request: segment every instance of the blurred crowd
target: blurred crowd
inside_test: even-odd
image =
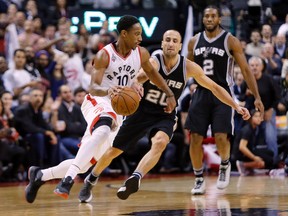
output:
[[[51,1],[29,0],[0,0],[0,177],[0,181],[22,181],[27,179],[27,170],[29,166],[34,165],[45,167],[53,166],[66,159],[75,157],[78,150],[78,145],[87,125],[79,108],[87,92],[90,81],[90,75],[93,68],[91,63],[94,55],[107,44],[117,39],[117,32],[108,30],[108,21],[103,22],[101,29],[98,33],[93,34],[87,30],[84,24],[79,24],[78,32],[74,34],[70,30],[71,22],[70,11],[76,8],[113,9],[119,8],[128,9],[177,8],[190,4],[195,8],[195,31],[201,30],[201,18],[197,20],[197,16],[201,17],[201,8],[209,3],[216,3],[221,9],[223,17],[222,22],[223,27],[236,35],[240,39],[250,67],[257,81],[258,74],[267,76],[267,86],[258,84],[260,93],[265,107],[265,121],[259,125],[259,131],[255,136],[265,138],[257,140],[259,148],[267,148],[272,151],[272,159],[268,169],[278,168],[280,163],[286,160],[287,133],[280,133],[288,126],[275,123],[278,117],[287,121],[286,115],[288,104],[288,48],[287,44],[288,28],[288,14],[283,22],[273,10],[273,1],[246,1],[245,7],[237,6],[236,1],[220,0],[216,1],[202,1],[150,0],[84,0],[74,1],[59,0]],[[191,81],[182,97],[179,109],[179,122],[178,127],[160,162],[152,171],[157,173],[186,172],[192,171],[189,156],[187,131],[182,128],[186,113],[196,85]],[[121,170],[117,173],[129,173],[134,167],[149,147],[148,139],[143,137],[133,151],[128,152],[112,163],[111,170]],[[235,80],[234,93],[240,103],[247,107],[253,106],[253,97],[244,82],[239,67],[235,65]],[[236,114],[235,119],[235,135],[244,127],[244,123]],[[249,58],[253,56],[260,57],[260,62]],[[251,18],[251,12],[256,16],[255,11],[259,12],[257,18]],[[278,0],[275,4],[283,1]]]

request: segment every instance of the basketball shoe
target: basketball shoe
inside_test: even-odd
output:
[[[119,199],[125,200],[133,193],[137,192],[139,190],[140,184],[140,180],[137,176],[133,175],[130,177],[125,181],[123,186],[118,189],[117,195]]]
[[[195,180],[194,187],[191,191],[192,194],[195,195],[203,195],[205,193],[206,187],[205,182],[203,177],[196,177]]]
[[[42,181],[41,178],[43,175],[40,168],[35,166],[33,166],[29,168],[28,172],[29,184],[26,186],[25,191],[25,197],[27,202],[32,203],[33,203],[37,195],[37,193],[39,189],[45,182],[46,181]]]
[[[63,178],[60,183],[59,183],[54,191],[55,194],[65,199],[68,199],[70,191],[74,183],[74,181],[70,176],[66,176],[68,177]]]
[[[97,184],[98,178],[97,179],[94,183],[93,183],[89,181],[89,176],[91,175],[89,175],[85,178],[83,187],[82,187],[78,196],[78,198],[81,203],[87,203],[91,201],[93,197],[92,192],[92,188]]]
[[[225,189],[229,184],[230,178],[231,166],[230,161],[228,165],[221,165],[220,164],[218,177],[217,182],[217,188],[220,189]]]

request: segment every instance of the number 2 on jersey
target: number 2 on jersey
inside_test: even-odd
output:
[[[206,76],[207,75],[213,75],[214,73],[213,69],[214,65],[214,64],[213,60],[209,59],[205,59],[203,62],[203,70]]]

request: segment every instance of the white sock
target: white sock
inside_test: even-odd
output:
[[[86,140],[83,142],[81,142],[81,147],[80,147],[76,156],[72,164],[69,168],[65,176],[65,177],[69,176],[73,179],[74,179],[81,169],[82,170],[83,170],[93,157],[95,153],[96,150],[97,152],[97,145],[99,145],[106,141],[108,139],[110,132],[110,127],[106,126],[107,125],[102,125],[93,131],[93,133],[90,139]]]
[[[41,171],[43,174],[42,178],[40,179],[43,181],[48,181],[54,179],[60,179],[64,177],[69,168],[72,164],[74,160],[75,159],[69,159],[62,162],[56,166],[41,170]],[[93,165],[89,162],[83,169],[78,172],[80,173],[84,173],[88,171],[88,169]]]

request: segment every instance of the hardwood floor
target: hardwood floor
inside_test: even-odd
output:
[[[79,215],[83,216],[98,215],[112,216],[117,215],[135,215],[139,216],[170,215],[176,216],[189,215],[203,215],[208,216],[221,215],[242,215],[279,216],[288,216],[288,178],[282,178],[273,179],[268,176],[260,176],[244,177],[232,176],[229,187],[224,190],[217,190],[216,185],[217,176],[212,176],[206,177],[206,194],[201,196],[191,196],[190,191],[194,183],[194,177],[191,175],[176,175],[175,176],[159,175],[150,177],[146,177],[142,180],[140,190],[124,201],[117,198],[116,193],[123,182],[125,178],[102,178],[94,188],[93,193],[94,198],[90,204],[79,204],[77,196],[82,184],[81,182],[76,182],[72,189],[68,201],[54,195],[53,191],[58,181],[47,183],[40,188],[37,198],[33,204],[27,203],[24,198],[24,190],[27,183],[14,185],[0,184],[0,215],[17,215],[22,216],[55,215],[68,216]]]

